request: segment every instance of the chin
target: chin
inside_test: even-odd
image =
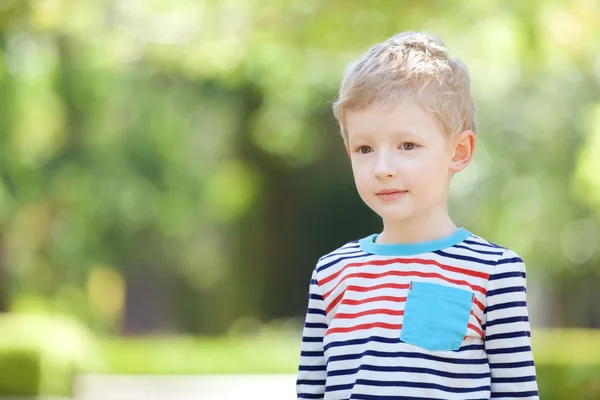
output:
[[[392,215],[382,215],[382,219],[388,222],[396,223],[398,222],[402,222],[411,219],[412,216],[413,218],[413,214],[405,214],[397,215],[399,214],[396,214]]]
[[[383,220],[391,222],[400,222],[409,219],[414,216],[414,212],[408,211],[409,210],[403,211],[394,211],[382,209],[379,207],[373,209]]]

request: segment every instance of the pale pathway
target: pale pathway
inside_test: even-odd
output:
[[[222,400],[258,399],[263,400],[295,400],[295,375],[207,375],[185,376],[122,376],[86,375],[77,378],[74,387],[75,400],[189,400],[193,399]]]

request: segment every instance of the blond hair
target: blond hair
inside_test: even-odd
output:
[[[349,110],[360,111],[375,103],[393,106],[403,102],[417,104],[433,114],[442,130],[452,136],[467,130],[476,131],[476,114],[475,105],[470,94],[470,82],[468,70],[460,60],[449,58],[447,49],[440,39],[428,34],[409,31],[395,35],[387,40],[372,47],[359,59],[348,65],[336,100],[333,105],[334,114],[340,125],[344,141],[347,142],[347,134],[344,124],[344,113]]]

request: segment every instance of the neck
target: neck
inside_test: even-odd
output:
[[[423,213],[404,220],[396,221],[383,221],[384,228],[382,233],[377,238],[377,243],[382,244],[416,243],[440,239],[448,236],[454,233],[457,228],[448,213],[446,205],[439,207],[433,208]]]

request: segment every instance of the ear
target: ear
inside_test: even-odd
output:
[[[470,130],[468,130],[461,133],[455,137],[452,144],[453,148],[453,155],[450,166],[450,170],[455,173],[461,171],[468,166],[473,156],[476,144],[476,140],[474,132]]]
[[[351,156],[349,147],[348,146],[344,147],[346,148],[347,155],[350,157]]]

